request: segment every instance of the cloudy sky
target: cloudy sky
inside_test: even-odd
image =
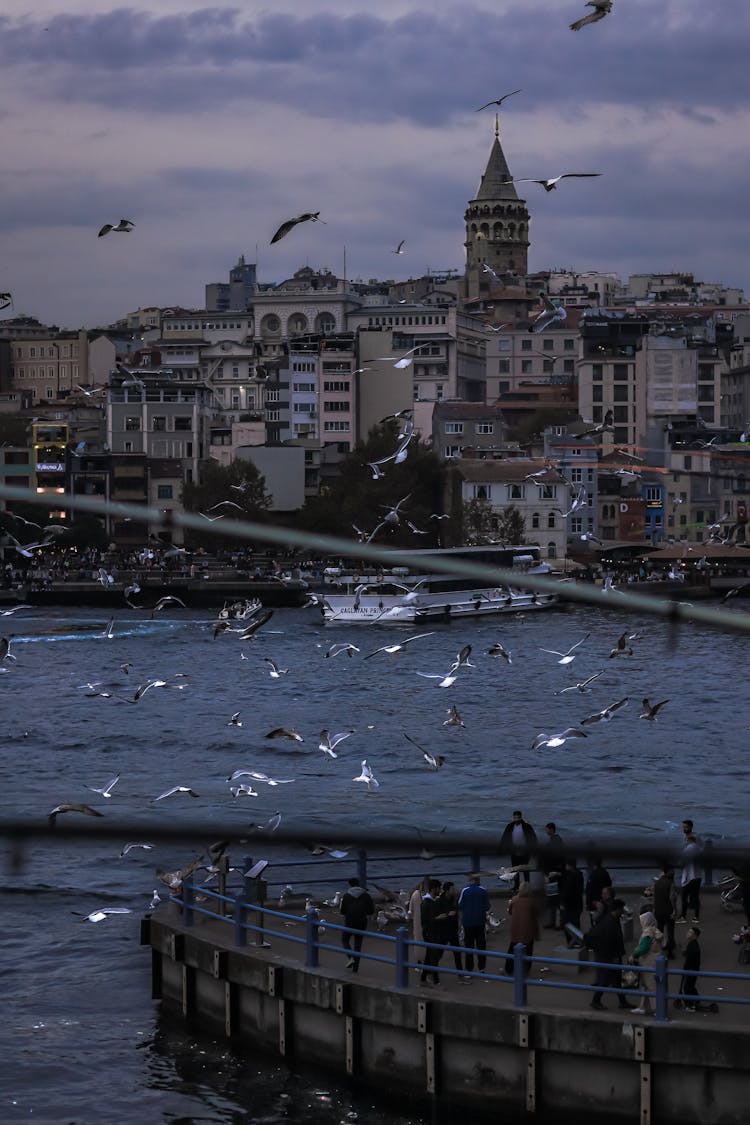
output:
[[[96,0],[38,0],[30,16],[28,0],[5,0],[0,18],[0,289],[13,292],[16,311],[68,327],[106,323],[142,305],[203,305],[205,282],[224,280],[240,254],[258,263],[260,281],[278,282],[306,263],[357,278],[406,276],[463,266],[463,214],[487,162],[494,129],[493,111],[474,112],[481,103],[520,87],[501,111],[501,139],[513,176],[543,177],[569,171],[600,171],[601,179],[567,181],[549,195],[534,183],[519,186],[532,214],[529,266],[629,273],[678,269],[750,289],[748,209],[750,111],[749,0],[615,0],[611,16],[574,34],[567,25],[586,11],[583,0],[375,0],[237,0],[145,0],[139,7]],[[316,209],[327,224],[305,224],[273,247],[268,240],[282,219]],[[135,231],[97,239],[99,226],[123,217],[135,220]],[[404,238],[403,256],[391,251]]]

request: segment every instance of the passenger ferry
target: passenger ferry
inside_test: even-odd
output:
[[[319,601],[325,622],[368,624],[415,624],[549,609],[558,601],[555,593],[534,593],[523,589],[523,574],[551,574],[550,564],[541,561],[539,547],[514,547],[474,547],[433,549],[400,552],[400,555],[415,555],[414,566],[395,565],[366,573],[355,568],[329,567],[324,570],[324,589]],[[518,584],[495,583],[461,576],[459,563],[466,561],[518,572]],[[427,571],[430,556],[457,563],[457,575]]]

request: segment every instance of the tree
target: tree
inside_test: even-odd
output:
[[[372,538],[373,545],[408,548],[433,547],[446,538],[445,522],[430,517],[441,514],[445,466],[426,443],[414,437],[409,444],[406,458],[399,464],[389,462],[381,466],[382,475],[376,478],[369,464],[391,455],[399,448],[401,429],[395,420],[372,428],[365,441],[361,441],[341,462],[339,476],[322,488],[319,496],[308,500],[299,514],[297,527],[359,541],[354,526],[361,532],[362,538],[367,539],[383,521],[386,514],[399,503],[398,522],[386,521]]]
[[[466,542],[472,545],[482,545],[495,543],[518,545],[525,543],[525,524],[520,511],[512,504],[500,510],[494,509],[488,500],[471,499],[464,504],[464,525]]]
[[[265,488],[265,479],[250,461],[237,459],[226,467],[212,461],[202,463],[200,482],[184,482],[182,490],[182,502],[186,511],[203,513],[212,519],[218,517],[257,522],[264,519],[271,502]],[[189,545],[215,548],[218,539],[210,533],[211,524],[207,519],[205,535],[198,531],[186,531],[186,541]],[[232,540],[222,535],[221,542],[230,545],[243,545],[244,540]]]

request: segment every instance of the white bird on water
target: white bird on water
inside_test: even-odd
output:
[[[379,783],[375,777],[371,768],[365,758],[361,763],[361,770],[360,774],[352,779],[355,782],[364,782],[367,786],[369,792],[379,788]]]

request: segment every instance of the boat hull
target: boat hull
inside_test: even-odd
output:
[[[392,595],[363,594],[359,597],[351,594],[326,594],[323,606],[323,617],[325,622],[388,625],[407,625],[530,612],[552,608],[557,602],[556,595],[534,594],[524,591],[494,589],[469,592],[421,594],[410,600]]]

